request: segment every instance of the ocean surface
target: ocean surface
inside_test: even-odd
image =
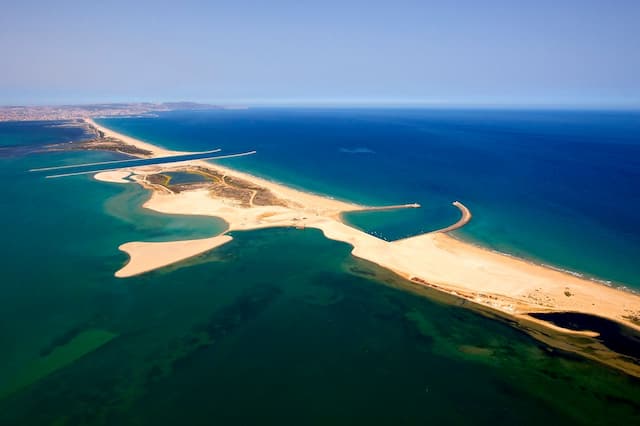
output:
[[[160,215],[140,208],[148,194],[137,186],[99,182],[86,175],[51,180],[26,169],[125,158],[106,152],[38,152],[44,145],[82,138],[75,128],[53,127],[48,123],[0,123],[0,175],[3,181],[0,312],[0,425],[353,424],[567,425],[636,424],[640,423],[640,382],[610,368],[548,348],[508,324],[485,317],[432,293],[416,294],[416,288],[372,264],[351,257],[348,245],[326,239],[317,230],[276,229],[233,233],[234,240],[223,247],[174,266],[130,279],[116,279],[113,274],[127,259],[117,248],[123,242],[206,237],[220,231],[225,224],[212,218]],[[227,164],[323,193],[370,204],[419,201],[426,209],[378,218],[352,218],[363,227],[393,238],[443,226],[458,218],[450,202],[458,198],[474,210],[476,226],[462,236],[503,249],[515,247],[532,256],[531,227],[538,226],[550,235],[541,218],[521,229],[507,222],[498,226],[496,219],[524,209],[523,203],[485,218],[479,212],[509,204],[496,201],[525,166],[503,162],[510,175],[492,197],[461,184],[450,191],[429,167],[456,163],[443,142],[431,152],[424,147],[408,153],[409,136],[389,139],[390,149],[382,141],[390,126],[414,134],[416,126],[401,124],[425,120],[423,113],[450,130],[457,120],[446,113],[362,111],[263,111],[171,113],[157,118],[110,120],[102,122],[170,148],[220,146],[228,152],[257,147],[259,155]],[[610,155],[619,154],[622,177],[595,166],[603,157],[593,150],[585,191],[614,199],[596,189],[613,180],[621,184],[615,189],[632,191],[624,179],[633,179],[634,142],[622,128],[637,129],[630,116],[604,116],[610,128],[618,128]],[[637,236],[630,221],[599,222],[587,214],[573,220],[591,220],[612,235],[628,227],[628,246]],[[520,190],[521,197],[542,200],[542,186],[554,174],[542,168],[539,183]],[[496,229],[512,239],[506,244],[484,239],[482,231]],[[477,180],[491,181],[490,174],[500,174],[495,165],[476,169]],[[542,259],[558,264],[563,240],[553,236],[554,255]],[[403,180],[414,183],[404,193],[393,190]],[[608,214],[629,213],[616,201]],[[581,250],[570,257],[585,263],[586,254]],[[585,160],[585,152],[562,161]],[[522,119],[511,118],[511,127],[520,128]],[[605,247],[600,243],[600,255],[613,258]],[[377,129],[360,134],[370,122]],[[421,159],[430,159],[424,167],[416,168]],[[533,161],[530,151],[520,162]],[[321,136],[319,128],[336,137]],[[595,200],[591,212],[604,201]],[[623,242],[611,243],[621,251]]]
[[[455,222],[461,213],[450,203],[457,200],[469,207],[474,216],[472,222],[454,235],[490,248],[634,289],[640,290],[640,232],[637,217],[640,206],[640,112],[442,110],[365,109],[251,109],[164,113],[152,118],[120,118],[99,120],[102,124],[124,133],[173,149],[198,151],[220,148],[229,153],[256,149],[257,155],[223,161],[227,165],[304,189],[347,200],[368,204],[397,204],[419,202],[423,208],[402,211],[352,214],[346,217],[353,224],[386,239],[396,239],[444,227]]]

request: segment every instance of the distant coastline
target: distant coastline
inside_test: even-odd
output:
[[[247,107],[239,105],[229,106],[214,105],[194,102],[165,102],[159,103],[143,102],[135,103],[104,103],[77,105],[50,105],[18,106],[0,106],[0,121],[42,121],[65,120],[80,120],[101,117],[146,117],[155,116],[159,112],[182,110],[240,109],[247,109]]]

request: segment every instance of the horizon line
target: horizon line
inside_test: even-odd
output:
[[[326,107],[331,108],[351,108],[355,107],[366,108],[397,108],[408,107],[438,109],[543,109],[552,110],[556,109],[621,110],[640,110],[640,103],[598,103],[543,102],[459,102],[407,101],[299,101],[290,100],[240,101],[155,101],[151,100],[119,101],[103,101],[35,103],[26,103],[22,104],[14,103],[0,104],[0,108],[27,108],[50,107],[79,107],[95,105],[140,104],[160,105],[168,103],[190,102],[196,104],[210,106],[214,108],[230,108],[237,107],[252,108],[267,108],[271,107],[278,108],[294,107],[303,108]]]
[[[391,100],[377,99],[373,100],[341,99],[311,99],[307,100],[295,99],[259,99],[189,100],[139,100],[103,100],[72,102],[56,102],[0,103],[0,108],[19,107],[23,108],[34,107],[62,107],[100,105],[135,104],[151,104],[158,105],[174,103],[191,103],[216,107],[356,107],[367,107],[371,108],[388,107],[421,107],[439,109],[456,108],[505,109],[590,109],[613,110],[633,110],[640,109],[640,100],[625,102],[551,102],[547,101],[533,102],[487,101],[469,101],[465,102],[455,101],[421,100]]]

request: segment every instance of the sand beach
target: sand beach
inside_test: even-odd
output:
[[[130,260],[115,275],[123,278],[139,274],[181,261],[231,241],[226,232],[274,227],[315,228],[321,230],[327,238],[347,243],[353,247],[352,255],[367,260],[392,271],[416,285],[430,287],[507,317],[518,318],[558,332],[579,335],[585,333],[555,326],[549,322],[529,317],[529,313],[575,312],[604,318],[640,331],[640,296],[544,266],[479,247],[450,236],[448,232],[459,228],[472,219],[472,213],[458,200],[454,204],[461,212],[460,221],[441,230],[395,241],[386,241],[345,224],[341,218],[342,213],[364,210],[368,207],[294,189],[281,184],[201,160],[171,165],[165,164],[130,168],[98,175],[101,179],[122,182],[125,175],[153,192],[144,207],[161,213],[212,216],[220,218],[228,223],[228,229],[221,235],[205,239],[160,243],[130,242],[119,247],[130,256]],[[212,185],[201,184],[176,190],[154,181],[154,177],[169,171],[183,171],[208,175]],[[160,156],[175,154],[143,142],[111,132],[111,136],[120,138],[125,143],[149,150]],[[396,207],[416,208],[415,203]],[[100,131],[110,132],[100,125]]]

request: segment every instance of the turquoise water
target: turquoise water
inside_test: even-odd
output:
[[[207,236],[224,224],[207,218],[160,216],[139,208],[146,195],[134,186],[98,182],[85,175],[49,181],[24,170],[57,162],[99,161],[118,158],[113,153],[81,153],[19,154],[0,158],[0,173],[4,186],[0,215],[3,223],[2,276],[0,291],[0,425],[281,424],[391,424],[564,425],[637,424],[640,420],[640,382],[614,370],[546,348],[507,324],[483,317],[463,307],[443,303],[408,292],[407,283],[372,265],[350,257],[350,246],[325,239],[318,230],[278,229],[233,233],[234,240],[221,248],[174,266],[129,279],[117,279],[112,275],[127,259],[116,247],[125,241]],[[58,130],[43,130],[35,123],[32,130],[45,132],[51,142],[59,138]],[[17,144],[26,143],[19,136],[12,139]]]
[[[603,111],[507,111],[343,109],[324,110],[250,109],[165,113],[156,118],[106,119],[102,123],[120,131],[174,149],[201,150],[219,147],[228,152],[255,149],[259,152],[252,157],[223,160],[225,164],[319,193],[368,204],[391,204],[420,202],[422,209],[390,213],[347,215],[353,223],[387,239],[394,239],[444,227],[456,221],[460,212],[450,203],[459,199],[474,213],[473,222],[455,234],[491,248],[640,289],[640,231],[635,218],[640,201],[640,113]]]

